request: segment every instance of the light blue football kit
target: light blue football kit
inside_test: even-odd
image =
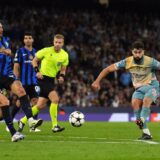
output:
[[[129,71],[131,74],[133,86],[135,87],[135,90],[132,96],[132,98],[140,99],[143,100],[145,96],[146,97],[150,97],[154,103],[159,95],[159,83],[156,77],[155,72],[156,70],[160,70],[160,62],[156,60],[153,58],[147,56],[143,56],[143,59],[141,64],[138,64],[134,62],[134,60],[133,56],[131,56],[127,58],[116,63],[115,64],[115,65],[118,71],[118,69],[123,69],[123,68]]]

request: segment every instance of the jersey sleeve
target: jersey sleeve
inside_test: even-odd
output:
[[[21,61],[21,54],[20,50],[17,50],[14,58],[14,63],[20,63]]]
[[[160,70],[160,62],[153,58],[152,64],[152,68],[156,70]]]
[[[124,59],[116,63],[115,64],[115,65],[117,69],[118,71],[118,69],[122,69],[126,67],[126,59]]]
[[[69,63],[68,53],[67,55],[66,53],[66,57],[62,64],[62,66],[67,66]]]
[[[45,49],[42,49],[37,52],[36,53],[36,57],[39,59],[43,59],[45,54],[45,50],[47,49],[43,48]]]

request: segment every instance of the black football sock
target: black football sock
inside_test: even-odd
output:
[[[13,125],[13,122],[11,116],[9,112],[9,106],[3,106],[2,109],[3,118],[8,128],[9,129],[12,136],[16,133],[16,131]]]
[[[28,119],[32,117],[32,112],[30,103],[27,95],[25,95],[19,98],[22,109],[24,112],[27,118]]]
[[[11,108],[11,113],[10,111],[12,119],[13,120],[15,116],[19,111],[20,109],[21,108],[16,106],[16,105],[13,105]]]

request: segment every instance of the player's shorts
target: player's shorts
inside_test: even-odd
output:
[[[147,86],[143,86],[135,90],[132,96],[132,99],[141,99],[142,100],[146,97],[150,97],[151,98],[153,102],[157,102],[156,101],[159,95],[159,87],[155,88],[157,87],[150,85],[145,85]]]
[[[30,99],[34,98],[38,98],[39,91],[39,89],[40,91],[39,86],[35,85],[27,85],[29,86],[25,85],[23,86],[26,92]]]
[[[8,90],[12,89],[11,88],[11,86],[15,80],[13,77],[2,76],[1,78],[0,76],[0,88],[4,88]]]
[[[38,79],[37,82],[38,80],[38,85],[40,88],[40,92],[39,97],[43,97],[48,99],[49,93],[54,90],[55,90],[55,83],[54,82],[55,78],[52,78],[47,76],[43,76],[43,79]]]

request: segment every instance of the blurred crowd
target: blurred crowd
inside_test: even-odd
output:
[[[54,34],[61,33],[65,36],[65,44],[64,48],[69,52],[70,62],[67,72],[65,84],[62,86],[57,85],[57,88],[61,97],[60,106],[67,106],[88,107],[92,106],[103,107],[126,107],[130,106],[131,96],[134,90],[131,83],[131,78],[130,74],[122,70],[108,75],[101,83],[101,90],[98,92],[94,92],[91,88],[91,84],[101,70],[111,64],[131,55],[129,48],[132,42],[138,39],[142,39],[144,41],[146,49],[146,54],[152,56],[160,61],[160,15],[157,13],[142,13],[115,11],[111,11],[106,9],[100,10],[64,10],[53,8],[48,9],[44,8],[38,8],[4,7],[0,9],[1,20],[5,28],[6,35],[10,36],[12,45],[12,49],[14,53],[17,48],[23,45],[22,40],[24,31],[32,31],[35,39],[34,46],[36,49],[40,49],[44,47],[52,45],[52,39]]]

